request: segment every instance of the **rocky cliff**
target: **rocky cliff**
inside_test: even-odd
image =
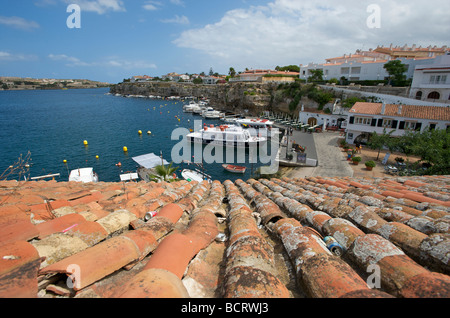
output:
[[[151,82],[147,83],[121,83],[112,86],[110,92],[113,94],[150,96],[151,95],[167,97],[172,96],[179,96],[183,97],[192,96],[200,98],[204,97],[210,100],[210,104],[219,109],[236,112],[240,112],[246,110],[252,114],[257,114],[264,110],[287,111],[291,99],[283,97],[277,93],[279,84],[275,83],[232,83],[212,85],[200,85],[188,83],[158,82]]]

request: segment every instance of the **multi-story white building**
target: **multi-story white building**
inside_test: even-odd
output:
[[[386,129],[386,132],[392,132],[391,136],[401,136],[408,130],[423,131],[426,129],[445,129],[450,132],[450,107],[442,106],[428,106],[406,105],[358,102],[350,109],[348,117],[346,140],[349,144],[353,144],[358,141],[365,144],[372,133],[382,134]]]
[[[378,47],[374,50],[364,51],[358,50],[353,54],[345,55],[338,57],[326,59],[326,63],[312,63],[305,65],[300,65],[300,79],[306,80],[312,75],[311,70],[321,69],[323,72],[323,77],[325,81],[335,78],[339,80],[342,76],[351,81],[376,80],[384,80],[389,76],[388,72],[384,69],[384,65],[391,60],[395,59],[399,59],[403,64],[407,65],[406,78],[409,79],[413,77],[416,66],[420,65],[431,64],[437,56],[445,54],[450,50],[445,46],[441,48],[431,47],[424,48],[412,46],[413,47],[394,47]]]
[[[431,102],[450,103],[450,54],[442,55],[435,58],[432,64],[422,65],[416,66],[410,92],[410,98],[414,98],[418,100],[430,101]]]

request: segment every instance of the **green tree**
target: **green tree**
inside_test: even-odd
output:
[[[236,72],[234,68],[232,67],[230,67],[228,75],[231,77],[235,77],[236,76]]]
[[[375,160],[379,160],[379,156],[382,148],[386,147],[391,148],[392,148],[393,144],[391,140],[391,134],[396,130],[393,130],[388,133],[386,133],[386,129],[384,129],[382,134],[378,134],[375,132],[373,132],[367,145],[368,145],[369,148],[374,150],[378,150],[377,159]]]
[[[171,177],[175,172],[178,168],[179,167],[172,167],[173,162],[172,164],[171,162],[167,167],[163,165],[159,165],[154,168],[156,175],[149,175],[150,180],[157,182],[166,181],[170,182],[177,181],[178,179]]]
[[[392,60],[384,64],[383,68],[387,71],[389,75],[389,79],[388,84],[399,85],[403,85],[407,76],[403,74],[407,71],[407,66],[404,64],[399,60]]]
[[[353,107],[356,102],[365,102],[366,100],[360,98],[355,96],[356,97],[350,97],[342,101],[342,107],[346,108],[350,108]]]
[[[200,77],[198,77],[194,79],[193,82],[195,84],[202,84],[203,82],[202,78]]]
[[[312,74],[308,79],[309,82],[318,82],[323,81],[323,70],[321,69],[318,69],[314,70],[310,70],[311,74]]]
[[[429,168],[423,173],[428,174],[445,175],[450,174],[450,133],[445,130],[439,129],[434,130],[427,130],[420,132],[408,131],[401,139],[406,141],[410,140],[411,145],[410,147],[412,154],[421,157],[420,162],[428,164]]]
[[[300,72],[300,67],[297,65],[290,65],[282,67],[278,66],[275,69],[275,70],[280,71],[297,72]]]

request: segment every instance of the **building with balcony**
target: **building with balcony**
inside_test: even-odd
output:
[[[433,102],[446,103],[450,104],[450,54],[442,55],[435,58],[432,64],[422,65],[416,66],[410,92],[410,98],[414,98],[418,100]]]
[[[430,46],[426,48],[413,46],[393,47],[392,45],[389,47],[378,47],[374,50],[370,49],[367,51],[357,50],[355,53],[327,59],[325,63],[310,63],[306,65],[300,65],[300,78],[306,80],[312,75],[311,70],[321,69],[323,72],[323,79],[327,81],[333,78],[339,79],[343,77],[350,81],[381,80],[386,80],[389,76],[388,72],[384,69],[384,65],[391,60],[398,59],[407,66],[406,78],[410,80],[413,76],[417,65],[425,65],[433,63],[435,58],[439,56],[444,55],[450,51],[446,46],[439,48]]]

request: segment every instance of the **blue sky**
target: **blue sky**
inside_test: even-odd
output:
[[[450,45],[450,2],[446,0],[413,1],[389,0],[326,0],[314,1],[292,0],[53,0],[0,0],[0,76],[16,76],[40,78],[84,78],[115,83],[135,75],[161,76],[170,72],[187,73],[209,72],[210,68],[225,75],[232,66],[238,71],[255,68],[273,68],[278,65],[321,63],[326,58],[352,53],[357,49],[375,48],[379,45]],[[69,29],[65,23],[70,14],[66,10],[69,4],[78,4],[81,9],[81,28]],[[375,4],[379,9],[379,28],[368,27],[367,20],[373,12],[368,10],[369,4]]]

